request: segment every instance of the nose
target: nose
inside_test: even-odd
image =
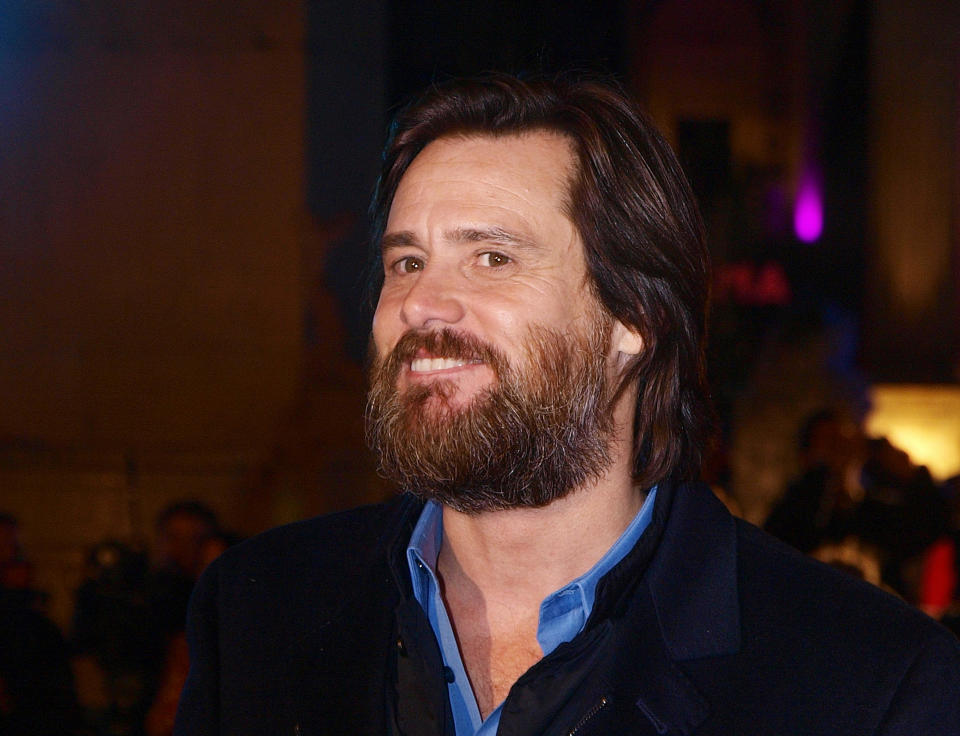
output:
[[[410,328],[427,328],[455,324],[465,316],[465,307],[462,291],[456,287],[456,276],[440,268],[428,265],[414,279],[403,299],[401,306],[401,319]]]

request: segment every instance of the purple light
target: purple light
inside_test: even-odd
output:
[[[796,199],[794,213],[794,228],[797,236],[801,241],[812,243],[820,238],[823,228],[823,208],[822,197],[818,183],[813,175],[809,174],[802,179]]]

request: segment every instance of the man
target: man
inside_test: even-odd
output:
[[[592,82],[524,81],[499,76],[436,88],[400,115],[389,143],[376,199],[379,297],[374,321],[368,435],[386,474],[407,492],[390,503],[280,528],[231,550],[206,571],[193,600],[189,633],[193,660],[178,719],[179,734],[785,734],[960,733],[960,649],[947,632],[894,599],[805,559],[730,515],[695,479],[709,421],[703,362],[708,266],[701,225],[687,184],[667,144],[620,93]]]
[[[220,532],[220,526],[216,514],[203,503],[193,500],[180,500],[167,505],[158,515],[155,522],[156,540],[155,562],[147,578],[147,596],[152,612],[153,623],[161,635],[165,637],[182,633],[189,599],[194,585],[207,561],[204,556],[207,546]]]

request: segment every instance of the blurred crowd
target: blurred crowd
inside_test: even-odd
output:
[[[798,436],[799,475],[791,481],[767,518],[763,528],[797,549],[884,588],[917,606],[960,634],[960,610],[957,587],[960,537],[960,476],[936,484],[926,467],[913,464],[907,453],[891,444],[886,438],[868,438],[861,424],[841,409],[823,409],[806,419]]]
[[[165,508],[156,519],[154,548],[151,555],[141,546],[108,539],[89,549],[83,581],[76,592],[73,620],[67,637],[46,617],[46,596],[34,588],[32,566],[20,542],[18,521],[11,515],[0,514],[0,618],[0,734],[102,736],[161,736],[171,733],[179,695],[190,664],[183,630],[188,602],[194,583],[203,569],[236,539],[222,529],[214,512],[197,501],[180,501]]]

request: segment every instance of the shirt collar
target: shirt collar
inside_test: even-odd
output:
[[[597,585],[603,576],[619,563],[636,544],[651,521],[657,489],[653,487],[648,493],[639,511],[618,539],[592,568],[580,576],[549,595],[541,602],[537,638],[545,657],[562,642],[572,640],[583,628],[594,606]],[[422,511],[408,543],[407,558],[415,597],[426,609],[434,603],[429,600],[431,588],[435,591],[439,590],[436,574],[437,560],[443,536],[441,504],[430,500]]]
[[[597,585],[603,576],[625,557],[638,541],[650,522],[656,494],[656,486],[648,494],[638,513],[617,540],[593,567],[583,574],[545,598],[540,607],[540,617],[537,637],[544,655],[556,648],[560,643],[571,640],[582,630],[594,606]]]
[[[439,552],[442,540],[442,508],[440,504],[431,500],[425,504],[409,540],[406,553],[415,598],[426,608],[427,604],[426,599],[430,592],[428,581],[432,580],[437,585],[436,571]]]

